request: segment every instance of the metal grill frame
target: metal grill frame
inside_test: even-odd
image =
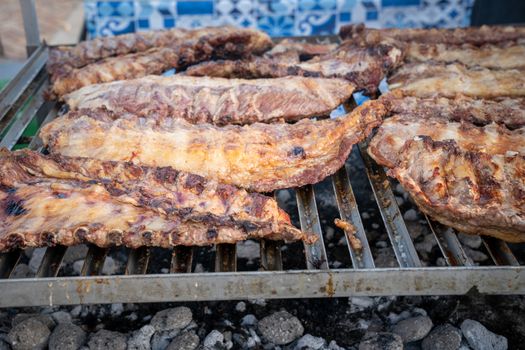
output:
[[[315,233],[320,238],[315,244],[305,247],[306,270],[282,271],[281,242],[260,240],[261,271],[253,272],[236,271],[236,244],[221,244],[216,246],[215,273],[191,273],[193,247],[174,247],[169,274],[146,274],[151,249],[145,247],[130,251],[124,275],[100,276],[104,260],[109,250],[90,245],[80,277],[56,277],[67,249],[61,246],[48,247],[35,278],[16,279],[9,278],[21,255],[21,250],[0,254],[0,307],[105,303],[192,301],[203,300],[225,300],[263,298],[302,298],[397,295],[452,295],[464,294],[471,290],[489,294],[525,294],[525,267],[520,265],[505,242],[491,238],[483,238],[483,242],[496,266],[474,267],[453,231],[427,219],[448,267],[423,267],[414,246],[383,168],[372,161],[366,152],[366,142],[358,146],[381,215],[399,266],[398,268],[375,268],[372,254],[351,185],[351,175],[344,166],[331,177],[336,200],[341,218],[353,224],[356,229],[355,235],[361,240],[363,248],[357,252],[347,242],[352,268],[329,270],[313,185],[296,189],[301,229]],[[48,77],[45,68],[49,49],[42,44],[33,52],[20,72],[0,93],[0,135],[4,134],[0,146],[12,149],[31,120],[35,118],[43,125],[57,116],[59,104],[42,100],[42,93],[48,86]],[[32,149],[42,151],[42,141],[36,136],[28,146]],[[345,109],[350,110],[355,104],[350,100]],[[333,36],[321,40],[338,40]]]

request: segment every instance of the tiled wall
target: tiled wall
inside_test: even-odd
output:
[[[273,36],[296,35],[329,34],[337,33],[340,26],[349,23],[365,23],[372,27],[454,27],[468,25],[472,0],[150,0],[135,0],[115,1],[85,0],[86,19],[89,37],[117,34],[152,29],[179,27],[189,28],[206,26],[230,24],[238,26],[260,28]]]

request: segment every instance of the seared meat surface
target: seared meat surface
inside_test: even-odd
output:
[[[390,70],[398,66],[402,59],[402,51],[395,46],[381,43],[370,46],[364,46],[350,42],[344,42],[336,49],[324,55],[317,56],[310,60],[302,62],[296,62],[272,58],[254,58],[247,60],[230,60],[207,62],[190,67],[184,74],[195,76],[204,76],[253,79],[258,78],[271,78],[296,75],[310,77],[341,78],[346,79],[355,86],[357,90],[363,90],[369,93],[375,93],[380,82]]]
[[[58,156],[46,156],[27,150],[12,152],[2,149],[0,153],[0,204],[3,209],[0,213],[0,251],[21,247],[33,247],[58,244],[69,245],[88,242],[103,247],[113,245],[123,245],[134,248],[141,246],[206,245],[216,243],[231,243],[249,238],[260,238],[314,241],[314,237],[306,235],[291,225],[288,215],[278,207],[274,199],[257,193],[250,193],[232,186],[219,184],[196,175],[179,172],[167,167],[155,168],[140,166],[125,162],[103,161],[85,158],[70,158]]]
[[[396,115],[385,120],[369,144],[368,153],[380,164],[391,168],[396,166],[402,148],[406,142],[420,136],[427,136],[436,141],[454,140],[460,149],[475,152],[483,152],[491,155],[520,154],[525,156],[525,127],[514,130],[509,130],[503,126],[492,124],[481,127],[476,126],[470,123],[449,121],[443,118],[425,118],[417,114],[410,115]]]
[[[405,51],[406,61],[411,62],[423,62],[432,61],[450,63],[457,62],[470,67],[474,67],[478,66],[487,68],[500,69],[522,68],[525,67],[525,42],[520,44],[511,43],[495,44],[486,44],[480,47],[469,44],[456,45],[440,44],[425,44],[410,42],[405,45]]]
[[[51,88],[49,97],[60,99],[63,95],[87,85],[122,80],[137,78],[152,74],[160,74],[172,68],[179,69],[203,61],[219,58],[237,58],[247,56],[255,52],[263,51],[271,46],[271,42],[267,36],[257,31],[249,30],[232,30],[228,29],[223,31],[216,29],[196,40],[189,40],[178,45],[152,48],[146,51],[141,51],[120,56],[108,57],[77,68],[72,66],[63,65],[51,72]]]
[[[264,57],[269,58],[279,59],[282,61],[298,62],[308,60],[318,56],[327,54],[336,48],[338,44],[322,44],[303,42],[299,42],[287,39],[285,39],[276,44],[271,50],[264,53]]]
[[[397,90],[381,96],[381,100],[387,107],[390,114],[409,114],[423,119],[436,118],[453,121],[462,121],[469,122],[479,125],[486,125],[493,122],[507,126],[508,128],[513,129],[525,126],[525,98],[521,97],[517,98],[509,98],[503,97],[489,100],[487,99],[475,99],[463,96],[458,96],[451,99],[443,97],[420,98],[412,96],[405,96],[401,91]]]
[[[260,54],[272,47],[271,38],[263,32],[251,29],[236,28],[229,26],[209,27],[191,30],[179,28],[167,30],[140,32],[109,37],[102,37],[82,42],[74,46],[63,46],[50,49],[47,67],[50,75],[60,75],[74,68],[79,68],[111,56],[121,56],[131,53],[148,51],[153,48],[170,48],[175,49],[188,44],[210,45],[213,47],[215,41],[222,37],[231,39],[231,45],[243,45],[242,51],[247,53]]]
[[[400,89],[404,94],[422,97],[442,96],[453,97],[460,95],[483,98],[496,98],[504,96],[514,97],[525,96],[525,71],[517,69],[490,70],[485,68],[468,68],[459,64],[442,64],[427,62],[415,64],[407,64],[400,67],[388,80],[390,89]]]
[[[465,151],[452,140],[444,141],[433,141],[428,137],[422,136],[406,142],[399,154],[399,161],[395,168],[389,170],[389,175],[395,177],[410,194],[422,211],[444,224],[466,233],[488,235],[511,242],[525,242],[525,156],[518,154],[494,155],[482,152]]]
[[[379,125],[385,112],[383,104],[377,101],[370,101],[341,118],[316,121],[305,119],[293,124],[264,124],[256,123],[251,125],[218,127],[208,124],[193,125],[181,119],[161,118],[120,117],[102,109],[72,112],[51,122],[43,127],[40,135],[51,152],[69,156],[91,157],[103,160],[128,161],[149,166],[170,166],[178,170],[194,173],[205,177],[259,192],[267,192],[277,189],[313,184],[332,174],[343,165],[354,144],[364,139],[374,127]]]
[[[182,76],[177,75],[170,77],[150,76],[139,79],[87,86],[64,97],[65,102],[73,109],[105,107],[109,110],[120,115],[127,113],[146,118],[153,116],[162,117],[182,118],[193,124],[202,123],[211,123],[219,125],[234,124],[247,124],[257,122],[271,122],[280,120],[295,121],[308,117],[328,115],[331,111],[352,96],[354,88],[349,82],[341,79],[331,79],[294,77],[248,80]]]
[[[478,46],[489,43],[500,43],[506,41],[513,41],[525,38],[525,27],[503,26],[488,26],[447,29],[397,29],[393,28],[385,29],[377,29],[367,28],[361,24],[356,25],[346,25],[341,27],[339,35],[344,39],[363,40],[377,40],[392,39],[407,42],[412,42],[434,44],[452,44],[457,45],[470,44]]]

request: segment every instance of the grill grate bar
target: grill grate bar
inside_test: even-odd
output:
[[[420,267],[422,266],[398,206],[389,181],[382,167],[378,166],[370,157],[366,152],[367,144],[363,142],[359,144],[361,156],[365,164],[366,171],[378,206],[397,259],[400,267],[404,268],[409,267]]]
[[[233,272],[237,270],[236,248],[236,244],[216,244],[215,267],[215,272]]]
[[[59,271],[64,257],[68,247],[60,245],[55,246],[47,248],[44,255],[41,263],[37,272],[36,277],[56,277]]]
[[[484,245],[495,264],[497,265],[520,266],[519,262],[512,252],[508,246],[504,241],[491,237],[481,237]]]
[[[29,97],[34,95],[35,87],[35,79],[42,70],[47,60],[48,56],[47,48],[45,46],[41,46],[32,54],[26,63],[15,77],[11,81],[0,93],[0,129],[2,129],[2,125],[6,125],[18,110]]]
[[[101,248],[97,246],[93,245],[89,245],[88,252],[81,271],[81,276],[87,276],[100,275],[102,271],[105,259],[109,251],[109,248]]]
[[[318,241],[310,245],[305,244],[306,265],[309,270],[316,269],[320,269],[324,270],[329,268],[324,242],[316,203],[314,189],[312,185],[309,185],[296,189],[296,195],[301,229],[305,232],[313,233],[318,236]]]
[[[130,275],[141,274],[145,274],[147,271],[150,255],[150,248],[144,246],[136,249],[132,249],[129,251],[128,258],[125,271],[125,274]]]
[[[21,257],[22,253],[22,249],[17,249],[12,251],[0,254],[0,278],[9,278]]]
[[[172,258],[170,268],[170,273],[191,273],[192,269],[193,255],[193,247],[181,246],[175,246],[172,252]]]
[[[263,240],[265,239],[259,241],[260,247],[261,268],[265,271],[274,271],[283,269],[283,266],[281,252],[282,241]]]
[[[353,267],[356,268],[375,268],[374,261],[366,234],[362,223],[361,218],[354,194],[350,183],[348,173],[345,166],[344,166],[332,176],[332,181],[338,208],[340,213],[341,219],[350,223],[354,226],[355,230],[354,236],[361,242],[361,249],[354,249],[352,242],[352,238],[348,235],[352,233],[345,232],[345,235]]]
[[[473,262],[466,254],[455,232],[451,229],[444,226],[439,223],[431,220],[428,216],[424,215],[432,232],[436,239],[444,258],[449,266],[473,266]]]
[[[47,114],[43,121],[39,125],[37,133],[33,138],[30,143],[28,147],[29,148],[33,150],[41,152],[43,148],[43,143],[41,139],[38,135],[38,131],[45,125],[57,117],[58,113],[58,108],[57,104],[54,104]]]

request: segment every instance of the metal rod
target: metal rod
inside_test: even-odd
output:
[[[215,267],[215,272],[232,272],[237,270],[236,248],[236,244],[216,244]]]
[[[467,255],[462,246],[455,232],[451,229],[444,226],[439,223],[431,220],[426,214],[425,217],[432,232],[435,237],[445,260],[449,266],[472,266],[474,265],[471,259]]]
[[[519,262],[512,252],[508,246],[504,241],[491,237],[482,237],[482,241],[489,254],[496,265],[519,266]]]
[[[191,273],[192,269],[193,255],[193,247],[181,246],[177,246],[173,248],[170,270],[171,273]]]
[[[150,256],[150,248],[144,246],[137,249],[132,249],[129,251],[127,263],[125,271],[126,275],[146,274]]]
[[[39,130],[45,125],[54,119],[55,119],[58,113],[58,108],[57,104],[54,104],[40,125],[38,129]],[[42,151],[43,147],[43,143],[41,139],[38,135],[38,131],[37,131],[37,133],[33,138],[29,145],[28,144],[28,148],[37,151]]]
[[[265,239],[259,241],[260,247],[261,268],[266,271],[282,270],[283,266],[281,252],[282,241],[263,240]]]
[[[51,305],[67,305],[105,303],[136,303],[214,300],[241,300],[247,297],[272,299],[365,296],[380,296],[399,295],[402,289],[404,295],[462,295],[473,289],[482,294],[525,294],[525,270],[520,267],[493,267],[421,268],[411,268],[345,269],[329,270],[215,273],[142,275],[126,276],[61,277],[45,279],[28,279],[0,280],[0,307],[13,307]]]
[[[306,265],[309,270],[316,269],[328,269],[328,262],[317,208],[313,186],[307,185],[296,190],[296,194],[301,228],[304,232],[314,233],[319,239],[314,243],[309,245],[305,244]]]
[[[88,251],[87,255],[82,268],[81,273],[82,276],[87,276],[100,275],[102,271],[105,259],[109,251],[109,248],[101,248],[94,245],[90,245]]]
[[[367,144],[363,142],[359,144],[361,156],[365,164],[366,171],[378,205],[382,217],[395,254],[400,267],[418,267],[422,266],[398,206],[389,181],[382,167],[378,166],[370,157],[366,152]]]
[[[55,277],[57,276],[64,257],[67,250],[67,246],[58,245],[53,247],[48,247],[46,250],[39,268],[37,272],[36,277]]]
[[[20,0],[26,41],[27,54],[30,55],[37,49],[40,44],[40,38],[38,21],[37,17],[35,4],[35,0]]]
[[[52,106],[52,103],[45,103],[43,97],[43,93],[47,87],[47,84],[44,84],[44,79],[39,82],[41,84],[36,92],[34,97],[32,98],[27,106],[16,119],[9,128],[0,142],[0,147],[5,147],[9,149],[12,149],[31,121],[36,117],[42,119],[48,113]]]
[[[9,278],[21,257],[22,253],[22,249],[17,249],[12,251],[0,254],[0,278]]]
[[[353,267],[356,268],[375,268],[374,261],[366,234],[362,223],[361,218],[355,197],[350,183],[348,174],[345,166],[344,166],[332,176],[332,181],[338,208],[340,213],[341,219],[352,224],[356,233],[345,232],[345,235]],[[360,241],[360,247],[354,247],[353,238],[347,235],[352,234]]]

